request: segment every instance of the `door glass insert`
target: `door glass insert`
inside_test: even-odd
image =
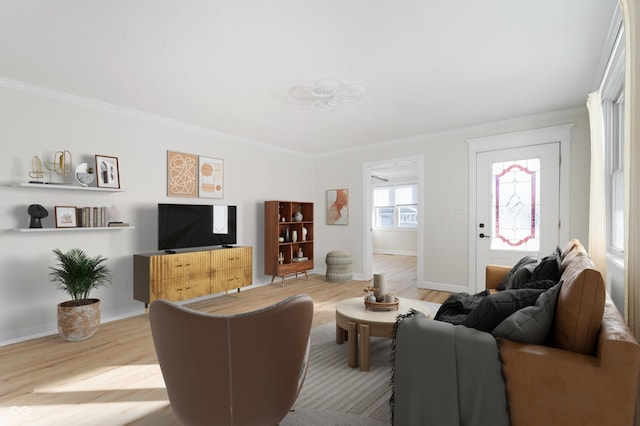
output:
[[[540,243],[540,193],[540,162],[538,158],[524,160],[492,163],[492,224],[493,234],[491,240],[491,250],[508,250],[539,251]]]

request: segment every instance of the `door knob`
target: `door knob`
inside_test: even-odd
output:
[[[480,233],[479,236],[481,238],[491,238],[491,236],[487,235],[483,234],[485,233]]]

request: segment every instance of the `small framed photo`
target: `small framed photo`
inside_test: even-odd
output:
[[[97,186],[104,188],[112,188],[119,189],[120,187],[118,161],[117,157],[106,156],[102,155],[95,155],[97,178]]]
[[[77,227],[76,207],[72,206],[55,206],[55,214],[56,228],[73,228]]]

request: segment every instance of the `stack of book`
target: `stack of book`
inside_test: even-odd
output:
[[[100,227],[123,226],[128,226],[130,224],[119,221],[111,221],[109,214],[109,209],[106,207],[77,207],[76,210],[77,227]]]
[[[295,257],[291,259],[293,260],[291,261],[298,262],[307,261],[308,259],[308,257]]]
[[[109,222],[108,225],[110,227],[126,227],[130,226],[129,223],[123,222]]]

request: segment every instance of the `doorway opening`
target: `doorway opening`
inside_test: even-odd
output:
[[[422,282],[423,272],[423,235],[422,212],[424,207],[423,192],[423,155],[415,155],[364,163],[363,168],[363,273],[365,281],[373,278],[374,232],[377,232],[376,245],[381,238],[388,238],[389,244],[398,238],[393,235],[398,233],[410,236],[411,246],[397,246],[385,249],[379,247],[374,251],[378,257],[386,252],[391,260],[396,256],[415,256],[416,272],[415,278],[418,288]],[[378,207],[378,215],[377,220],[391,221],[396,224],[401,221],[404,226],[390,226],[385,230],[376,225],[376,206],[374,194],[374,188],[384,188],[381,193],[387,191],[390,195],[398,187],[400,192],[415,191],[415,206],[397,205],[394,199],[393,206]],[[381,264],[376,261],[376,267]],[[375,270],[376,273],[385,272]]]

